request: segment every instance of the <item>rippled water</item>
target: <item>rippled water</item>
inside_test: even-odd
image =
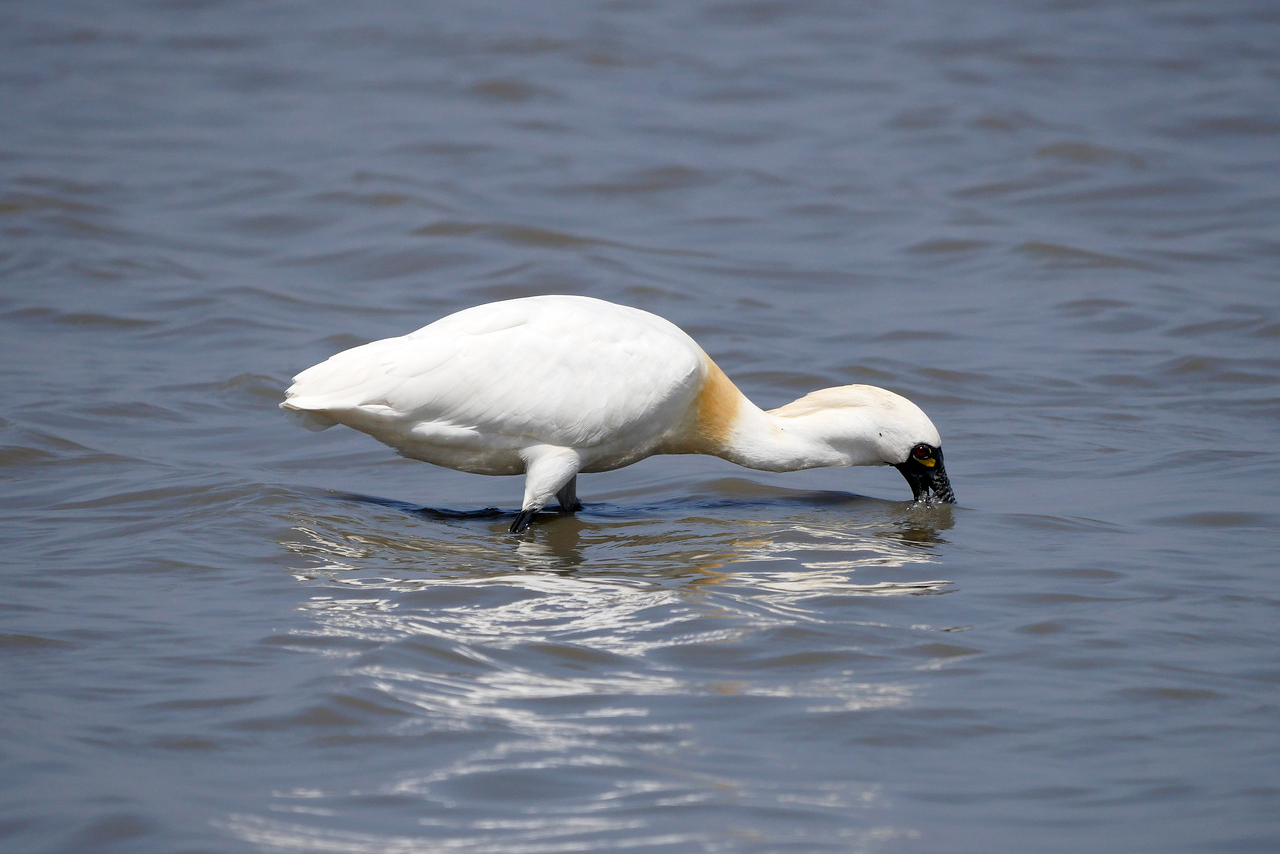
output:
[[[615,3],[57,2],[0,6],[0,556],[0,847],[7,852],[707,852],[1275,851],[1280,845],[1280,606],[1276,568],[1280,400],[1280,13],[1273,2]],[[506,535],[521,486],[402,461],[358,433],[297,431],[275,408],[290,375],[341,348],[406,331],[468,304],[540,292],[584,293],[639,305],[682,324],[761,405],[776,406],[820,385],[885,384],[921,402],[942,430],[958,507],[913,509],[897,472],[864,469],[767,476],[708,459],[670,458],[579,480],[585,511]]]

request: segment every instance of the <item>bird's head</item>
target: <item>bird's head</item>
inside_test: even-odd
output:
[[[901,472],[911,488],[915,500],[955,504],[955,497],[944,466],[940,435],[932,422],[916,404],[898,394],[875,386],[849,385],[814,392],[775,412],[786,417],[811,419],[822,424],[820,432],[848,465],[892,465]]]
[[[893,466],[904,476],[912,491],[914,500],[950,504],[956,501],[945,467],[939,432],[923,410],[908,399],[887,390],[862,387],[869,398],[875,401],[877,428],[877,446],[883,462]]]

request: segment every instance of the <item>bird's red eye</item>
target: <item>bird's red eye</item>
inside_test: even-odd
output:
[[[913,455],[919,459],[925,459],[931,457],[931,450],[927,445],[919,444],[913,450]]]

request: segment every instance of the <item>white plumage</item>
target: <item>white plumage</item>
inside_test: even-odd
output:
[[[955,501],[942,464],[939,434],[925,414],[908,400],[880,388],[854,385],[821,390],[769,413],[756,408],[688,335],[667,320],[637,309],[585,297],[541,296],[486,304],[455,313],[407,335],[373,342],[342,352],[296,376],[281,406],[300,415],[307,426],[317,430],[340,423],[367,433],[413,459],[478,474],[526,474],[523,507],[510,528],[517,533],[555,497],[566,511],[577,510],[576,473],[611,470],[659,453],[706,453],[757,469],[780,471],[835,465],[896,465],[908,480],[916,498],[927,497],[930,488],[941,502]]]

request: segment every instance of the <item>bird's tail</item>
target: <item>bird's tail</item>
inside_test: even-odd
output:
[[[287,400],[279,405],[294,422],[308,430],[315,432],[321,431],[336,425],[337,421],[320,412],[312,411],[295,406],[293,401]]]

